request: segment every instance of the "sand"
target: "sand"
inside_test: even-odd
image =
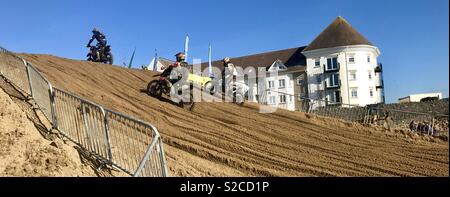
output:
[[[97,176],[90,167],[83,164],[77,151],[74,147],[64,143],[65,142],[57,138],[51,141],[45,139],[38,130],[21,107],[13,101],[9,95],[0,87],[0,176],[41,176],[62,177]]]
[[[257,104],[247,103],[242,106],[226,103],[197,103],[193,111],[184,110],[170,103],[150,97],[142,91],[146,88],[148,82],[154,78],[154,72],[74,60],[47,55],[18,54],[31,62],[57,87],[68,91],[106,107],[144,120],[156,126],[163,138],[170,176],[449,176],[449,163],[448,142],[428,137],[401,131],[388,132],[380,128],[363,127],[357,124],[295,112],[280,110],[272,114],[259,114]]]

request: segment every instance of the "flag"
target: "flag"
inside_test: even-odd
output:
[[[187,62],[189,46],[189,37],[190,36],[186,35],[185,42],[184,50],[186,61]]]
[[[153,62],[154,60],[153,65],[153,71],[157,71],[157,66],[159,59],[156,48],[155,51],[155,56]]]
[[[133,52],[132,56],[129,63],[128,68],[131,68],[132,67],[132,63],[135,55],[136,47]]]
[[[214,76],[212,74],[212,51],[211,44],[209,45],[208,58],[208,67],[209,75],[210,77]]]

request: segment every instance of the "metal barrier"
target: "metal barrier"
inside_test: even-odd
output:
[[[103,164],[113,166],[123,171],[131,176],[168,176],[164,152],[161,137],[154,126],[145,122],[111,110],[105,109],[99,105],[81,98],[61,89],[55,88],[40,73],[31,63],[29,63],[5,49],[0,47],[0,74],[6,78],[26,94],[31,95],[48,120],[52,123],[54,129],[58,130],[61,134],[88,152]]]
[[[31,95],[37,104],[44,113],[44,114],[47,118],[49,120],[53,123],[52,116],[51,101],[50,101],[52,90],[51,84],[32,66],[28,63],[26,61],[26,66],[28,74],[28,78]]]
[[[348,121],[354,122],[365,123],[369,111],[369,107],[362,107],[360,106],[341,103],[331,102],[325,100],[313,99],[302,97],[308,104],[308,109],[304,109],[306,112],[329,117],[341,119]]]
[[[111,149],[112,161],[125,168],[124,171],[128,169],[136,169],[132,172],[128,171],[129,174],[133,174],[135,176],[167,176],[167,171],[163,148],[161,139],[155,127],[149,124],[125,115],[110,110],[106,110],[106,120],[109,133],[109,140],[111,143]]]
[[[13,81],[16,86],[22,91],[30,95],[31,95],[30,88],[28,80],[26,80],[28,77],[26,62],[22,59],[18,57],[4,48],[0,47],[0,74],[6,77],[8,80]]]

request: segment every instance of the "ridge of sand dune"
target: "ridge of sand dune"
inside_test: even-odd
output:
[[[259,114],[257,104],[247,103],[242,107],[233,104],[221,103],[197,103],[193,112],[186,111],[167,102],[160,101],[147,95],[141,91],[153,77],[154,73],[147,71],[73,60],[46,55],[19,54],[32,63],[57,87],[64,89],[109,108],[148,121],[157,127],[163,137],[170,176],[448,176],[449,162],[448,143],[426,137],[400,132],[387,132],[374,128],[368,128],[338,120],[318,117],[302,113],[280,110],[272,114]]]
[[[26,114],[9,96],[1,87],[0,89],[0,176],[91,176],[96,176],[92,169],[82,164],[77,151],[72,147],[63,143],[61,140],[57,139],[53,142],[47,140],[42,137],[37,129],[32,122],[28,119]]]

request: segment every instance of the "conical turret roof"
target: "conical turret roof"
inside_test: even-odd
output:
[[[340,46],[361,45],[373,45],[362,35],[347,22],[343,17],[339,16],[317,37],[310,44],[304,51],[309,51],[319,49],[336,47]]]

